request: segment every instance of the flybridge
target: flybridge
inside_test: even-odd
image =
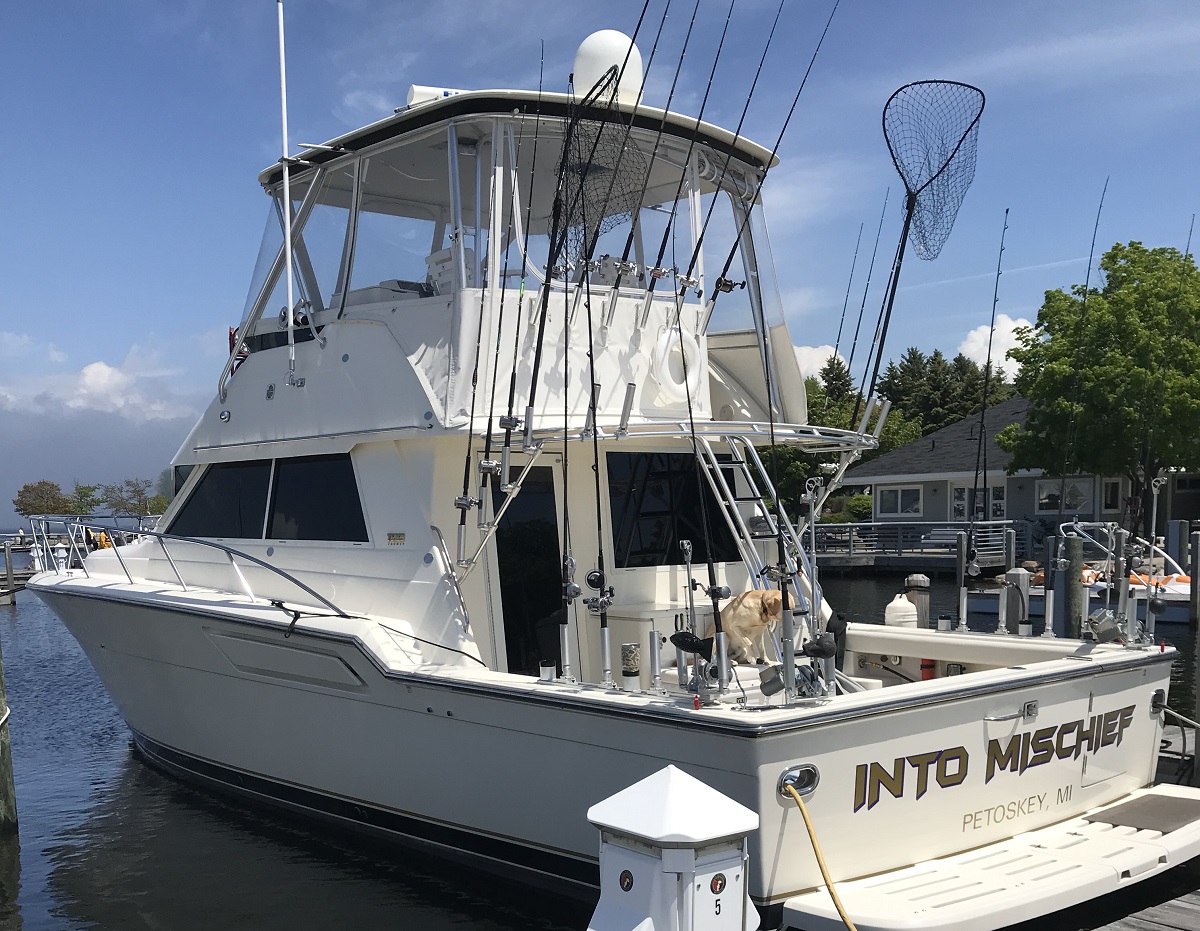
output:
[[[553,418],[591,411],[596,423],[628,426],[687,413],[687,398],[702,419],[806,422],[802,379],[787,336],[757,192],[772,153],[724,129],[618,97],[607,110],[564,94],[477,90],[437,97],[289,160],[292,251],[281,242],[282,166],[271,167],[260,176],[275,202],[268,222],[259,267],[229,361],[207,420],[230,413],[196,438],[195,449],[314,434],[312,397],[356,420],[352,432],[472,427],[473,415],[486,411],[522,421],[526,441]],[[282,383],[269,350],[295,343],[295,369]],[[239,405],[272,401],[270,417],[236,418],[228,402],[236,394]],[[776,368],[772,391],[745,387],[768,360]],[[380,326],[388,338],[366,338],[343,329],[352,323]],[[540,371],[542,346],[557,346],[554,372]],[[394,399],[376,411],[361,411],[363,394]],[[589,132],[613,136],[600,151]],[[726,249],[739,239],[743,244],[730,264]],[[270,424],[270,432],[243,432],[251,424]],[[582,149],[576,158],[564,150],[567,139]]]

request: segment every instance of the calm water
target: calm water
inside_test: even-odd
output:
[[[584,929],[592,908],[488,878],[468,869],[389,848],[376,848],[202,794],[148,768],[132,752],[128,733],[78,646],[48,609],[31,594],[21,594],[15,607],[0,607],[0,641],[12,714],[11,732],[20,822],[19,846],[0,844],[0,929],[317,929],[332,928],[481,929]],[[1184,868],[1136,887],[1123,897],[1035,924],[1044,930],[1093,928],[1137,908],[1200,887],[1200,868]],[[829,580],[829,594],[848,616],[878,617],[900,580]],[[1180,710],[1195,706],[1195,634],[1179,627],[1187,657],[1187,682],[1182,675],[1174,697]],[[938,599],[954,597],[935,591],[934,611],[943,610]]]

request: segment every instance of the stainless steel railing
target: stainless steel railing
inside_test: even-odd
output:
[[[215,541],[175,535],[144,529],[129,531],[117,529],[110,525],[100,524],[73,518],[39,516],[31,518],[34,542],[45,555],[45,568],[49,571],[68,572],[77,567],[90,579],[86,558],[90,551],[87,542],[87,532],[102,533],[111,538],[114,533],[130,538],[129,542],[145,537],[155,539],[179,586],[184,591],[191,591],[167,546],[168,542],[211,549],[224,553],[240,584],[241,591],[252,604],[260,601],[254,594],[238,561],[243,560],[267,571],[302,592],[339,617],[347,618],[352,616],[289,573],[254,556]],[[130,585],[136,581],[122,552],[127,544],[119,545],[113,540],[112,552]],[[51,525],[62,524],[69,544],[51,543]],[[60,546],[66,550],[61,561],[54,558],[53,551]],[[61,534],[54,530],[54,536],[59,539]]]
[[[823,553],[852,555],[874,553],[909,555],[956,551],[958,533],[968,531],[969,522],[921,522],[890,521],[818,524],[816,528],[817,550]],[[978,557],[985,560],[1004,560],[1006,531],[1013,527],[1013,521],[1000,521],[979,521],[974,523],[975,547]]]

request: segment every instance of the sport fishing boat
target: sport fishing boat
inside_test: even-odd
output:
[[[29,583],[80,641],[149,763],[214,790],[594,895],[599,872],[588,807],[671,763],[759,814],[746,885],[767,926],[828,926],[835,918],[792,788],[806,801],[830,874],[860,928],[999,927],[1120,888],[1200,853],[1200,792],[1153,785],[1173,651],[1152,644],[987,635],[885,624],[842,624],[828,606],[804,544],[806,525],[783,512],[768,467],[787,450],[843,469],[877,441],[878,411],[852,431],[809,424],[803,382],[779,297],[760,195],[775,152],[719,127],[642,101],[640,55],[628,37],[607,31],[587,38],[574,63],[576,93],[412,88],[406,108],[261,173],[272,211],[250,294],[211,402],[174,459],[179,492],[155,528],[120,546],[89,551],[77,522],[68,554]]]

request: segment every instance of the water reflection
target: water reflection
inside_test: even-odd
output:
[[[62,833],[51,850],[50,890],[58,913],[77,926],[123,929],[139,927],[180,929],[243,928],[268,929],[401,926],[439,931],[443,929],[576,928],[585,926],[591,908],[550,899],[540,901],[523,887],[519,899],[497,881],[481,879],[475,872],[431,863],[411,852],[348,842],[271,815],[233,806],[182,785],[142,764],[128,753],[104,799],[84,822]]]

